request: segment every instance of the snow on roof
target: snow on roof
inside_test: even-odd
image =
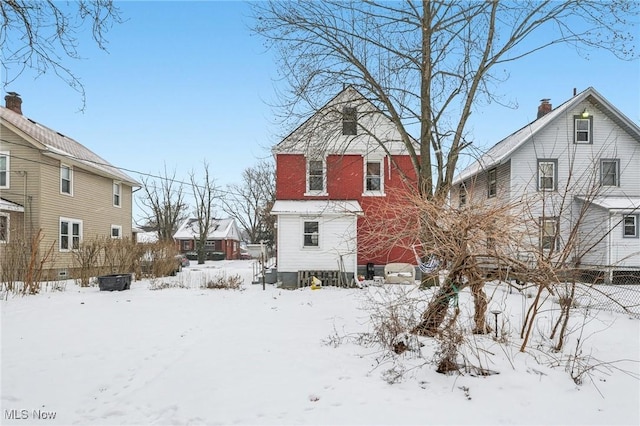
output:
[[[358,215],[363,213],[362,206],[355,200],[277,200],[271,210],[271,214],[289,214],[312,215],[332,214],[333,215],[354,214]]]
[[[239,230],[233,218],[228,218],[224,219],[213,219],[211,225],[207,238],[213,240],[240,240]],[[189,218],[184,221],[174,235],[174,239],[192,239],[199,235],[198,222],[196,218]]]
[[[518,148],[531,139],[540,131],[558,117],[563,115],[569,110],[586,100],[597,106],[609,117],[624,129],[640,138],[640,128],[611,104],[593,88],[589,87],[585,90],[543,116],[530,123],[497,143],[476,161],[461,171],[454,179],[453,184],[457,184],[483,171],[498,165],[511,156]]]
[[[105,174],[112,178],[125,182],[133,186],[139,186],[141,184],[75,140],[13,111],[4,107],[0,107],[0,119],[3,123],[12,126],[35,140],[44,146],[45,152],[64,156],[77,161],[98,173]]]
[[[156,231],[150,231],[148,232],[137,232],[136,235],[136,242],[141,243],[156,243],[158,240],[158,235]]]
[[[24,212],[24,207],[20,205],[4,199],[0,198],[0,211],[9,211]]]
[[[609,210],[627,210],[632,211],[640,209],[640,197],[619,197],[600,196],[590,199],[583,197],[575,197],[582,201],[591,203],[606,209]]]

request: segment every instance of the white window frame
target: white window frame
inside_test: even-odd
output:
[[[308,158],[306,162],[306,190],[305,195],[317,196],[322,195],[327,195],[327,181],[326,162],[326,158],[320,159],[314,159]],[[322,162],[322,189],[319,190],[310,188],[310,162]]]
[[[384,185],[385,169],[384,165],[385,163],[384,158],[380,159],[370,159],[365,158],[363,163],[363,173],[364,179],[363,186],[364,190],[363,195],[369,195],[380,196],[384,195]],[[369,179],[368,170],[368,163],[375,163],[379,164],[379,175],[378,175],[380,182],[380,189],[368,189],[367,184]]]
[[[487,198],[492,198],[497,196],[497,183],[498,179],[497,174],[497,167],[493,167],[487,171]],[[491,177],[492,173],[493,175],[493,180]]]
[[[590,116],[586,118],[579,115],[574,117],[574,144],[593,144],[593,118]],[[587,130],[579,129],[579,123],[584,123],[587,122]],[[586,140],[579,140],[579,135],[586,134]]]
[[[538,191],[557,191],[557,159],[538,159]],[[552,165],[551,176],[549,176],[543,172],[542,167],[544,165]],[[544,179],[548,179],[551,178],[551,186],[544,185]]]
[[[559,247],[559,222],[558,218],[554,217],[544,217],[539,219],[540,221],[540,238],[539,245],[541,250],[544,251],[557,250]],[[554,233],[553,235],[547,235],[546,232],[547,226],[546,228],[547,222],[551,223],[553,227]],[[545,247],[544,238],[552,238],[553,245],[549,247]]]
[[[310,249],[312,250],[321,248],[321,230],[322,226],[319,218],[302,218],[301,220],[302,248],[306,250]],[[317,226],[317,232],[306,232],[306,223],[315,223]],[[307,244],[307,235],[311,236],[316,235],[316,244]]]
[[[121,239],[123,238],[122,231],[122,226],[120,225],[111,225],[111,229],[110,236],[112,239]],[[117,234],[115,237],[114,234],[114,230],[117,230]]]
[[[76,250],[78,248],[74,248],[74,239],[77,238],[77,243],[78,247],[82,241],[83,227],[83,222],[82,220],[63,217],[60,217],[59,222],[59,226],[58,230],[59,234],[59,252],[68,252]],[[62,233],[62,223],[67,223],[68,228],[67,230],[67,234]],[[78,225],[78,235],[73,235],[73,225]],[[67,247],[63,247],[63,236],[67,236]]]
[[[623,238],[639,238],[640,234],[639,229],[639,224],[640,214],[624,214],[622,220]],[[627,234],[627,219],[632,219],[632,222],[631,226],[633,227],[634,233],[633,235]]]
[[[620,187],[620,163],[619,159],[600,159],[600,182],[602,186],[613,187]],[[605,184],[605,180],[604,167],[605,163],[613,163],[615,167],[614,174],[614,184]]]
[[[343,107],[342,116],[342,136],[356,136],[358,133],[358,111],[356,106],[347,105]]]
[[[73,167],[65,164],[61,164],[60,169],[60,193],[64,195],[73,196]],[[63,170],[65,170],[66,169],[70,170],[69,171],[69,192],[67,192],[63,191],[63,181],[67,180],[63,177]]]
[[[4,244],[8,242],[10,237],[9,235],[10,229],[10,215],[7,213],[1,213],[0,211],[0,220],[5,220],[5,234],[3,239],[1,233],[0,236],[0,244]],[[6,218],[7,219],[2,219],[2,218]]]
[[[112,199],[114,208],[115,207],[121,207],[122,205],[122,186],[121,182],[115,181],[113,183],[113,194]]]
[[[5,159],[5,168],[4,170],[0,170],[0,174],[4,173],[5,177],[5,183],[3,186],[0,182],[0,188],[6,189],[10,188],[10,152],[8,151],[0,151],[0,157],[6,158]]]
[[[466,186],[463,182],[459,186],[459,192],[458,196],[459,200],[459,207],[463,207],[467,204],[467,200],[468,194]]]

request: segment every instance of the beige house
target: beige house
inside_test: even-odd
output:
[[[0,107],[0,256],[5,257],[7,244],[21,240],[28,241],[41,232],[40,252],[44,253],[53,246],[52,257],[48,267],[56,276],[66,276],[73,267],[73,250],[82,240],[99,237],[128,238],[132,237],[132,188],[141,186],[139,183],[73,139],[22,115],[22,101],[18,94],[10,92],[5,96],[6,107]]]

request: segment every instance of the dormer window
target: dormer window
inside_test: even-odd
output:
[[[581,116],[574,116],[574,143],[579,144],[589,144],[593,143],[592,128],[592,117],[585,118]]]
[[[357,135],[357,111],[356,107],[348,106],[343,107],[342,128],[342,135]]]

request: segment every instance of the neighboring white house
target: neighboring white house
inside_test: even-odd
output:
[[[213,219],[210,228],[205,244],[205,250],[207,253],[216,252],[224,253],[226,259],[240,259],[240,231],[233,217],[225,219]],[[172,237],[177,242],[179,251],[183,253],[196,250],[196,241],[199,237],[199,230],[197,218],[187,218]]]
[[[624,269],[639,272],[640,265],[640,127],[622,113],[591,86],[553,110],[548,99],[544,99],[538,109],[537,119],[496,144],[477,161],[462,171],[455,179],[452,194],[452,205],[481,200],[485,202],[522,200],[530,206],[530,217],[538,229],[537,250],[548,250],[551,244],[558,248],[567,240],[572,229],[577,229],[579,237],[572,262],[578,267],[593,268],[609,272],[608,279],[615,277],[614,271]]]

